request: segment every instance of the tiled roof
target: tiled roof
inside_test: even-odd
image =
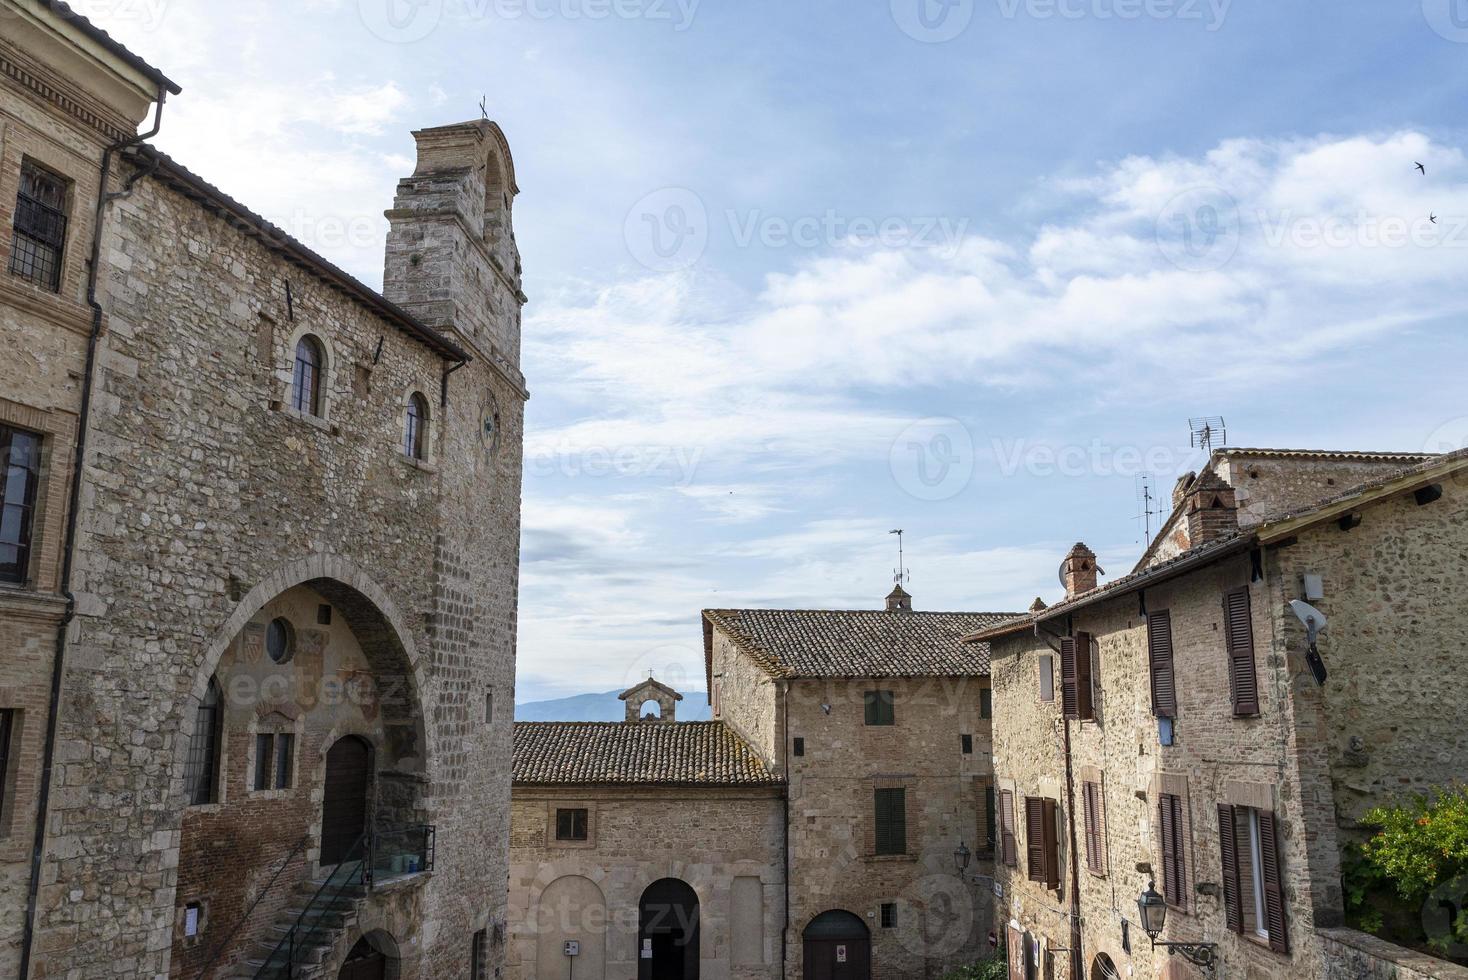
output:
[[[73,25],[85,35],[109,51],[118,58],[172,94],[180,94],[181,88],[148,63],[125,47],[104,30],[60,0],[38,0],[39,5],[50,10],[62,19]]]
[[[512,782],[525,785],[550,785],[629,784],[745,786],[779,785],[782,781],[765,764],[752,747],[722,722],[518,722],[514,724]]]
[[[1215,450],[1215,455],[1272,458],[1293,458],[1347,461],[1400,461],[1404,463],[1419,462],[1432,458],[1438,454],[1426,452],[1358,451],[1312,450],[1294,449],[1225,447]]]
[[[902,677],[988,674],[989,668],[988,646],[962,643],[962,636],[1014,617],[1018,613],[906,612],[853,610],[710,609],[703,612],[706,623],[723,631],[765,671],[774,677]],[[706,657],[711,656],[711,636],[706,629]]]

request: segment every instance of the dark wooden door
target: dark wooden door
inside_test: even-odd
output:
[[[868,938],[819,938],[807,937],[804,941],[804,980],[870,980],[870,942]]]
[[[366,741],[348,735],[338,741],[328,750],[323,798],[322,835],[320,864],[325,865],[337,864],[343,860],[361,856],[350,852],[366,828],[368,794],[371,775],[371,751]]]

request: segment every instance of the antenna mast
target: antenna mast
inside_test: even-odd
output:
[[[904,531],[900,529],[889,530],[889,534],[897,535],[899,548],[899,565],[894,571],[893,581],[899,585],[905,580],[910,582],[910,576],[905,567],[903,548],[903,537]]]
[[[1188,419],[1191,432],[1190,445],[1194,448],[1200,448],[1209,455],[1216,444],[1220,446],[1226,445],[1228,438],[1225,420],[1220,416],[1213,417],[1200,417]]]
[[[1136,476],[1136,487],[1137,499],[1140,509],[1136,519],[1142,520],[1144,524],[1144,545],[1150,545],[1152,539],[1151,530],[1151,521],[1154,516],[1161,516],[1162,512],[1160,506],[1153,506],[1157,501],[1152,492],[1150,484],[1151,480],[1150,474],[1143,473]]]

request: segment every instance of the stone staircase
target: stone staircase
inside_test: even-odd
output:
[[[327,963],[340,940],[354,926],[368,891],[362,880],[360,862],[352,862],[353,868],[338,868],[331,878],[320,877],[303,881],[294,892],[274,923],[227,976],[235,980],[316,980],[327,977]],[[290,937],[293,929],[295,933],[293,957]]]

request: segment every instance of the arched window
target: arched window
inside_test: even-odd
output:
[[[295,353],[291,404],[294,409],[305,414],[321,415],[321,392],[324,356],[321,344],[316,338],[306,335],[298,342]]]
[[[405,423],[404,444],[404,453],[412,459],[425,459],[428,430],[428,404],[422,393],[414,393],[408,400]]]
[[[222,720],[222,696],[217,680],[212,677],[204,698],[197,709],[185,767],[186,788],[190,805],[199,805],[217,802],[216,792]]]

